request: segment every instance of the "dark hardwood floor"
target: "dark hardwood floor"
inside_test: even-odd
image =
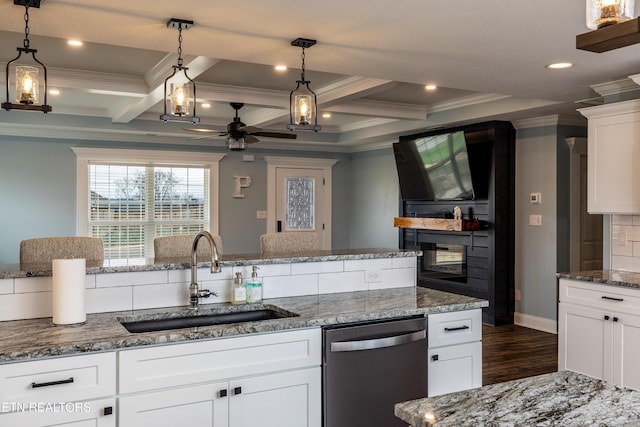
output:
[[[483,325],[483,385],[491,384],[516,379],[557,371],[557,335],[515,325],[507,325],[494,327]]]

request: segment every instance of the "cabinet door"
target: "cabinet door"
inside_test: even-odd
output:
[[[564,303],[559,303],[558,315],[559,319],[558,337],[559,341],[558,370],[570,370],[608,381],[613,381],[613,324],[611,320],[611,314],[602,310],[593,308]],[[610,320],[605,320],[605,316],[609,316]]]
[[[640,143],[636,137],[640,132],[640,115],[637,111],[627,113],[589,119],[588,132],[588,213],[640,213],[640,169],[636,166],[640,155]]]
[[[482,386],[482,345],[480,341],[476,342],[449,346],[432,349],[428,350],[428,397],[465,390]]]
[[[270,426],[287,427],[321,427],[321,367],[300,370],[230,381],[229,416],[229,427],[237,427]]]
[[[636,390],[640,390],[640,365],[638,362],[638,355],[640,355],[640,317],[636,316],[622,314],[616,316],[617,320],[614,324],[614,337],[616,353],[614,359],[614,384]]]
[[[228,387],[227,382],[189,387],[123,397],[119,397],[119,427],[139,427],[143,426],[164,427],[186,426],[193,427],[226,427],[228,423],[228,398],[226,394]]]
[[[0,414],[0,426],[4,426],[11,427],[15,426],[26,427],[57,427],[71,426],[76,427],[116,427],[116,421],[115,398],[104,399],[86,402],[54,403],[49,403],[43,402],[36,407],[27,412],[18,412],[4,413]],[[38,404],[36,401],[31,404]]]

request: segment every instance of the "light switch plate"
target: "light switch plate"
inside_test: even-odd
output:
[[[529,218],[529,225],[534,226],[541,226],[542,224],[542,215],[530,215]]]
[[[530,194],[530,204],[541,204],[541,193],[537,192]]]
[[[263,210],[259,210],[258,209],[256,218],[259,219],[266,219],[267,217],[267,211]]]

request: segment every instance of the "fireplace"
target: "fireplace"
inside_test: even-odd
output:
[[[441,243],[421,243],[422,254],[419,275],[420,279],[434,279],[452,281],[466,284],[467,278],[466,246],[464,245]]]

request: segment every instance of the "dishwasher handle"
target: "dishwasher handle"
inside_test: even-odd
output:
[[[331,352],[343,352],[367,350],[397,346],[421,340],[426,339],[426,330],[420,330],[411,333],[387,337],[366,340],[333,342],[330,343]]]

